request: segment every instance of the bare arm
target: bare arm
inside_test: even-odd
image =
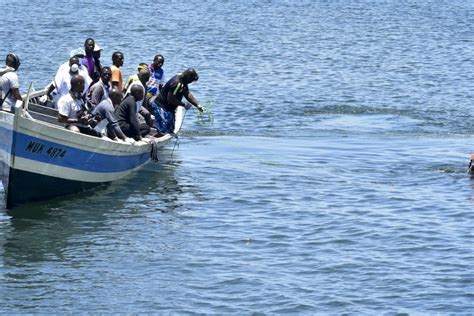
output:
[[[151,127],[153,127],[153,123],[151,118],[151,114],[147,109],[142,106],[140,109],[139,113],[143,116],[145,120],[147,125]]]
[[[114,131],[117,137],[123,140],[126,140],[126,137],[118,124],[117,124],[113,126]]]
[[[14,96],[17,101],[22,101],[22,98],[18,88],[12,88],[11,91],[12,91],[12,95]]]
[[[184,94],[184,96],[186,99],[188,101],[193,105],[201,112],[204,110],[200,105],[199,103],[190,91],[189,90],[187,94]]]
[[[90,124],[92,122],[92,118],[70,118],[67,116],[62,115],[58,113],[58,122],[61,123],[71,124],[74,123]]]
[[[66,116],[62,115],[58,113],[58,122],[61,123],[78,123],[81,121],[78,119],[69,118],[68,116]]]

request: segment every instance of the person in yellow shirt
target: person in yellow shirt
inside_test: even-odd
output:
[[[123,90],[123,93],[124,95],[129,88],[132,83],[132,82],[139,81],[139,79],[138,75],[142,69],[147,69],[148,67],[149,66],[145,63],[140,63],[137,68],[137,73],[129,76],[127,79]]]

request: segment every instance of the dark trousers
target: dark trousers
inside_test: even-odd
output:
[[[120,124],[120,127],[123,133],[128,137],[136,139],[138,138],[137,135],[134,134],[130,127],[132,126],[128,123],[122,122]],[[141,137],[143,137],[149,134],[150,132],[150,127],[145,123],[141,123],[139,126],[139,132]]]

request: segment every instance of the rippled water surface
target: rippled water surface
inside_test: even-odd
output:
[[[60,3],[41,1],[0,2],[3,14],[0,23],[0,56],[14,50],[23,60],[19,75],[23,92],[31,80],[38,89],[48,84],[71,49],[81,46],[87,37],[93,37],[104,48],[102,62],[109,65],[111,53],[119,48],[125,55],[124,74],[132,74],[139,62],[151,62],[155,53],[164,53],[167,78],[189,66],[197,68],[201,79],[190,88],[215,116],[212,123],[188,111],[179,144],[169,146],[159,164],[151,164],[133,175],[97,192],[22,207],[15,215],[4,211],[0,218],[0,307],[1,313],[79,313],[278,314],[474,314],[474,182],[465,174],[470,153],[474,150],[473,106],[474,94],[474,3],[470,1],[199,1],[160,3],[125,1],[104,3],[66,0]]]

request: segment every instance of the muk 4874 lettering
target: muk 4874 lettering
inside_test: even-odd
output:
[[[66,154],[67,150],[59,148],[50,146],[51,147],[47,147],[45,144],[38,142],[34,141],[30,141],[26,147],[24,151],[29,152],[36,154],[41,154],[46,155],[52,158],[63,158]]]

